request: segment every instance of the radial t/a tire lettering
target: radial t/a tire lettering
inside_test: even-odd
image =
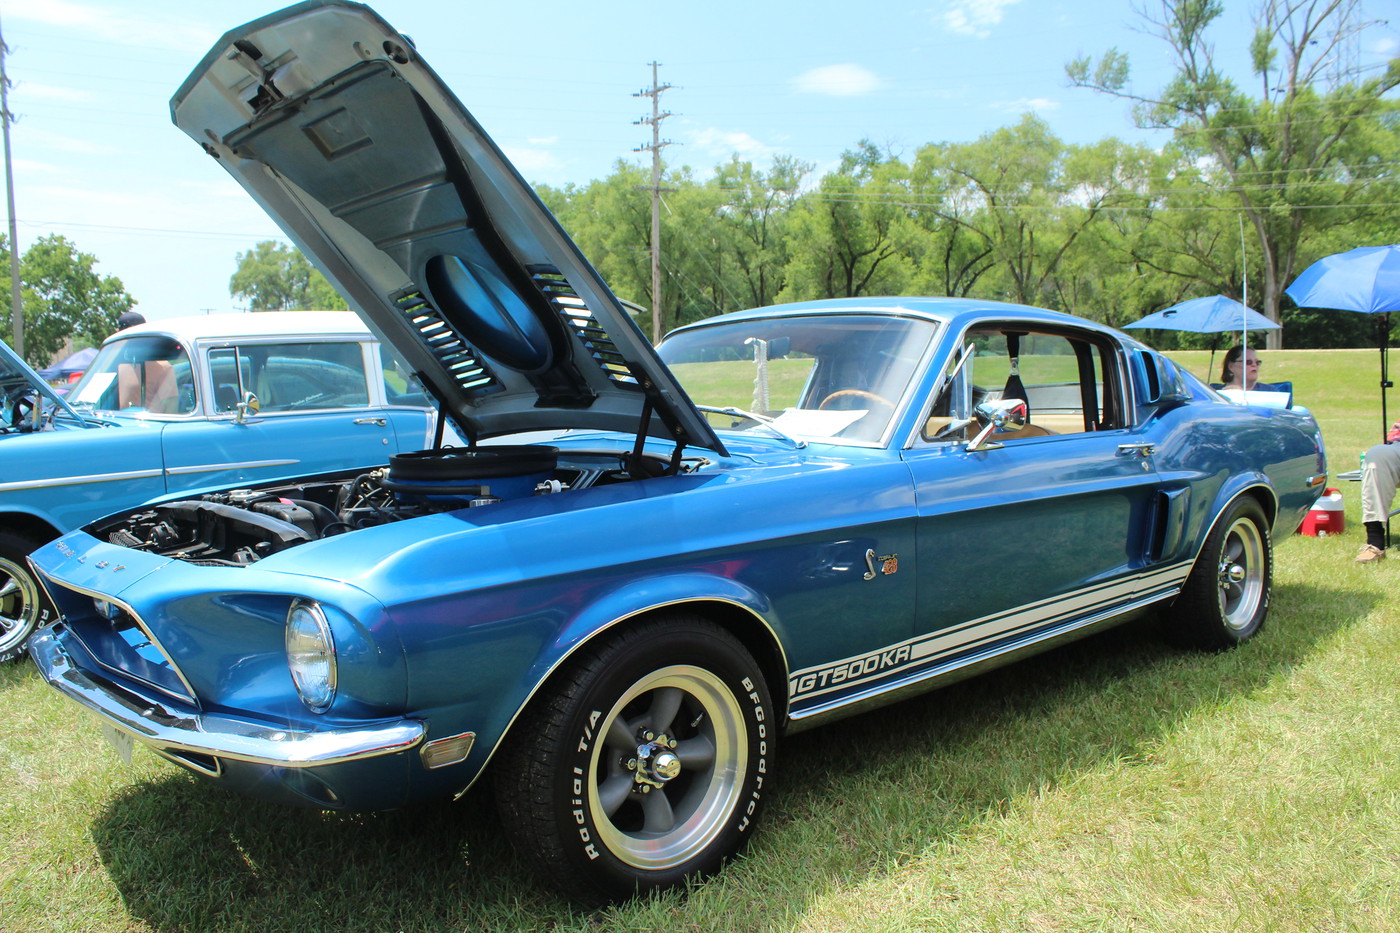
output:
[[[1261,506],[1253,498],[1235,499],[1215,523],[1179,596],[1164,614],[1165,632],[1170,640],[1187,647],[1215,650],[1231,648],[1253,637],[1263,625],[1268,612],[1272,582],[1272,553],[1268,521]]]
[[[754,829],[774,764],[776,726],[767,684],[749,652],[727,631],[699,617],[674,615],[645,622],[586,649],[543,688],[506,737],[493,777],[504,822],[534,866],[549,882],[574,898],[593,903],[611,901],[709,874],[745,844]]]

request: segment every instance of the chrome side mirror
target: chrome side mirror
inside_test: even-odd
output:
[[[976,419],[982,428],[969,444],[968,450],[973,452],[998,448],[1003,445],[987,440],[991,436],[1010,432],[1020,429],[1026,424],[1028,413],[1028,404],[1024,400],[1017,398],[986,400],[976,407],[974,412]]]
[[[243,395],[243,400],[235,406],[235,423],[240,424],[245,423],[250,415],[255,416],[260,412],[260,403],[256,395],[249,390]]]

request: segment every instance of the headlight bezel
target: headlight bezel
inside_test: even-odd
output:
[[[303,704],[312,712],[325,713],[334,702],[338,685],[338,669],[335,639],[327,615],[317,601],[298,597],[291,604],[287,613],[284,639],[288,668],[295,688]]]

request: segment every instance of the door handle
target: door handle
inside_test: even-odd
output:
[[[1148,442],[1142,442],[1140,443],[1119,444],[1117,448],[1117,456],[1132,457],[1146,458],[1152,455],[1155,451],[1155,444]]]
[[[383,417],[366,417],[354,419],[353,423],[357,425],[374,425],[382,427],[387,425],[387,419]]]

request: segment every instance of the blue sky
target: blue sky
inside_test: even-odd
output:
[[[467,0],[381,0],[371,5],[408,36],[530,181],[560,186],[605,176],[617,160],[642,161],[651,130],[633,122],[651,111],[649,100],[631,96],[651,83],[649,61],[661,62],[660,78],[675,87],[662,96],[667,162],[692,166],[702,178],[733,154],[763,165],[776,154],[791,154],[825,171],[863,137],[907,156],[926,142],[971,140],[1034,110],[1068,142],[1087,142],[1113,135],[1159,145],[1164,140],[1134,130],[1124,102],[1067,86],[1063,65],[1075,57],[1117,47],[1130,54],[1134,87],[1147,94],[1161,87],[1172,65],[1166,45],[1151,37],[1127,0],[956,0],[771,3],[732,0],[663,4],[606,0],[484,3]],[[238,253],[281,232],[214,163],[169,122],[168,98],[224,30],[279,8],[277,0],[124,0],[0,0],[8,72],[20,248],[49,233],[59,233],[99,259],[99,271],[120,277],[148,319],[238,309],[227,289]],[[1227,13],[1214,32],[1218,57],[1246,87],[1253,87],[1243,62],[1252,1],[1226,0]],[[1362,62],[1396,54],[1400,22],[1369,31]],[[1375,2],[1371,14],[1385,15],[1388,3]]]

